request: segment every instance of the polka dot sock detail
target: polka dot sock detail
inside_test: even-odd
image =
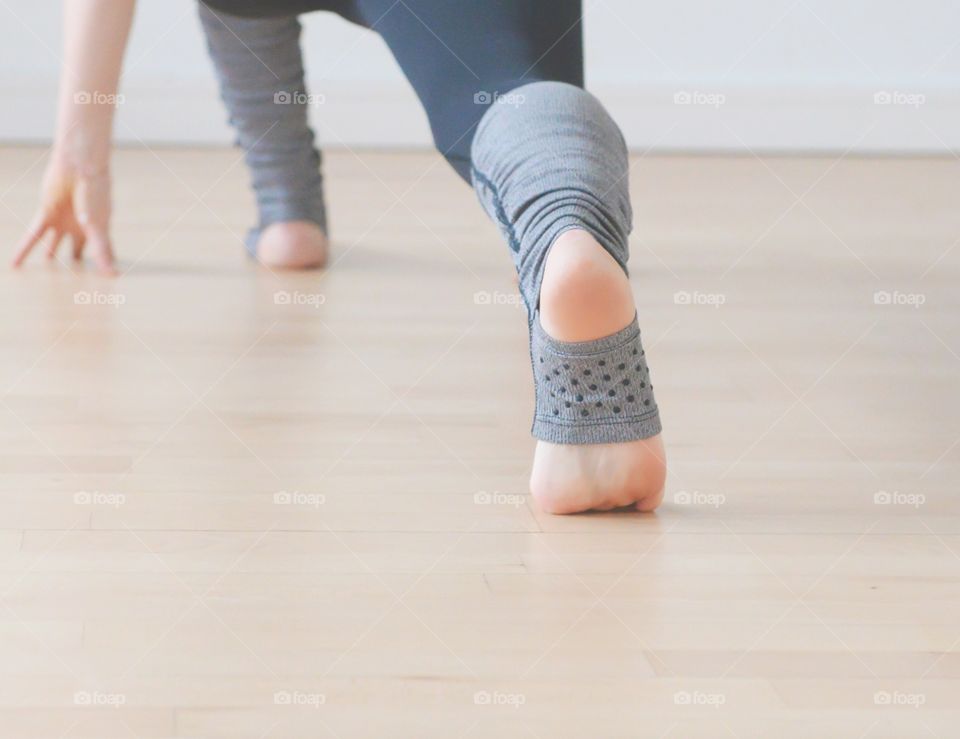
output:
[[[613,443],[648,438],[661,432],[661,425],[636,316],[628,326],[612,335],[586,342],[560,342],[551,337],[542,329],[538,311],[531,325],[531,351],[536,393],[536,408],[532,434],[540,440],[563,444]]]

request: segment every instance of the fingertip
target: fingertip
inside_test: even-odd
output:
[[[85,238],[81,232],[72,235],[72,253],[74,261],[80,261],[82,258],[83,251],[85,244]]]
[[[15,249],[15,255],[13,261],[13,266],[18,267],[22,264],[46,231],[46,227],[43,224],[31,226]]]
[[[113,278],[118,276],[118,272],[112,259],[97,259],[96,262],[98,273],[104,277]]]

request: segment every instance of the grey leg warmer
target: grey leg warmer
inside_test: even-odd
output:
[[[252,254],[261,230],[272,223],[297,220],[312,221],[326,231],[326,223],[320,155],[314,145],[314,135],[308,123],[307,112],[310,99],[306,94],[301,51],[299,43],[301,28],[296,16],[256,19],[243,18],[213,10],[201,1],[199,12],[221,87],[221,93],[237,135],[238,145],[243,148],[252,179],[259,213],[259,225],[248,234],[247,247]]]
[[[660,432],[661,427],[636,320],[616,334],[592,341],[571,343],[557,341],[545,333],[539,321],[538,302],[546,256],[557,237],[566,230],[581,229],[590,233],[626,271],[632,214],[629,200],[627,148],[618,127],[595,97],[575,86],[558,82],[536,82],[513,89],[502,103],[493,104],[481,120],[472,145],[473,183],[483,206],[500,227],[512,251],[530,321],[532,361],[536,386],[536,411],[532,432],[540,440],[566,444],[607,443],[647,438]]]

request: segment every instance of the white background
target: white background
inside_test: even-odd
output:
[[[634,149],[691,150],[948,152],[960,150],[960,2],[954,0],[679,0],[675,1],[585,0],[585,22],[588,87],[610,107]],[[197,22],[195,0],[140,0],[122,87],[126,99],[119,112],[117,139],[155,143],[227,143],[231,140]],[[381,40],[374,34],[355,27],[328,13],[307,15],[305,44],[311,92],[323,94],[325,102],[312,110],[324,146],[425,146],[430,142],[427,124],[416,100]],[[51,134],[60,54],[60,3],[49,0],[0,0],[0,141],[45,141]],[[676,105],[673,96],[680,91],[723,94],[724,105]],[[922,96],[923,105],[875,105],[874,94],[880,91]]]

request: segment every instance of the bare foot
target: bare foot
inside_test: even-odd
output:
[[[567,445],[538,441],[530,481],[531,494],[546,512],[561,514],[610,509],[630,506],[642,511],[653,511],[661,503],[666,475],[666,463],[662,440],[659,434],[651,438],[624,443]],[[629,282],[618,264],[586,231],[566,231],[556,240],[547,258],[540,297],[540,321],[545,331],[556,340],[572,342],[587,341],[613,334],[628,325],[636,313]]]
[[[538,440],[530,484],[532,494],[542,509],[549,513],[560,514],[576,513],[591,510],[607,510],[630,506],[642,511],[653,511],[662,501],[666,470],[661,436],[624,443],[580,445],[560,445]]]
[[[326,235],[317,224],[307,221],[291,221],[271,224],[261,232],[256,248],[258,261],[271,268],[303,270],[323,267],[326,263],[328,247]]]

